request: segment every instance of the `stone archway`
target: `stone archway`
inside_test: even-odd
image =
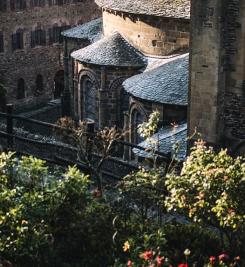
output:
[[[54,88],[53,95],[55,99],[60,98],[64,90],[64,70],[58,70],[60,71],[56,72],[54,79]]]
[[[129,116],[130,118],[130,142],[136,144],[137,144],[144,140],[139,136],[137,129],[138,131],[138,125],[142,123],[147,120],[147,115],[143,107],[139,104],[133,103],[130,108]]]
[[[123,129],[124,127],[124,113],[129,111],[129,95],[125,90],[122,84],[124,84],[123,83],[127,77],[122,77],[118,78],[112,82],[109,88],[109,93],[116,96],[115,103],[114,102],[115,107],[114,107],[116,115],[116,121],[114,122],[119,128]]]
[[[78,115],[79,119],[83,120],[86,119],[92,119],[96,121],[94,122],[98,125],[99,116],[98,115],[98,98],[97,94],[99,86],[99,84],[93,71],[86,69],[82,69],[84,70],[81,70],[78,76],[79,77],[78,82],[79,80],[78,87],[78,92],[77,96],[78,100],[78,107],[77,105]]]
[[[81,86],[83,90],[82,106],[82,110],[81,113],[83,113],[83,119],[87,120],[88,119],[92,120],[96,122],[98,120],[97,117],[97,98],[96,100],[97,95],[97,91],[94,84],[90,78],[86,76],[81,80]]]

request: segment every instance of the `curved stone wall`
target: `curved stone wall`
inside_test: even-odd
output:
[[[136,47],[142,52],[147,55],[158,56],[165,56],[182,50],[185,51],[189,48],[189,27],[190,23],[189,20],[183,19],[177,19],[157,17],[153,16],[137,15],[130,14],[108,10],[103,10],[103,30],[105,36],[109,35],[116,31],[120,32],[130,43]]]

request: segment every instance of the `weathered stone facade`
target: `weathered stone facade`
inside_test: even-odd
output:
[[[189,117],[189,135],[193,132],[195,128],[200,132],[205,140],[218,147],[223,146],[227,147],[235,154],[244,154],[245,124],[245,60],[245,2],[237,0],[222,0],[200,1],[192,1],[192,35],[190,80]]]
[[[7,102],[14,104],[16,110],[20,110],[26,108],[31,108],[43,103],[50,99],[59,96],[63,87],[63,52],[62,41],[60,37],[61,30],[90,20],[98,16],[98,9],[94,2],[89,0],[79,1],[66,1],[66,5],[59,2],[59,5],[54,2],[48,1],[35,1],[41,6],[33,6],[34,1],[26,0],[22,6],[10,6],[10,1],[7,1],[7,5],[0,12],[0,34],[2,37],[2,46],[0,43],[0,78],[2,82],[7,90]]]
[[[73,60],[68,61],[68,79],[71,84],[68,87],[72,96],[73,116],[80,120],[87,118],[86,110],[90,104],[86,99],[86,92],[90,92],[95,96],[91,97],[97,100],[92,104],[95,111],[90,117],[96,121],[98,126],[111,126],[116,125],[122,128],[132,128],[133,122],[138,115],[145,119],[153,110],[158,109],[161,113],[163,123],[169,123],[173,120],[180,121],[186,119],[186,102],[183,107],[176,105],[166,105],[158,104],[157,101],[142,98],[132,97],[129,102],[129,95],[123,87],[123,82],[129,78],[145,71],[148,64],[149,58],[157,58],[161,61],[169,58],[169,54],[182,54],[189,48],[189,23],[188,2],[185,6],[187,10],[185,13],[177,13],[175,9],[171,9],[169,16],[165,16],[166,6],[162,8],[162,14],[156,15],[154,10],[143,14],[138,14],[139,8],[134,12],[134,3],[128,2],[129,12],[108,7],[104,8],[103,3],[97,2],[102,8],[102,35],[99,39],[82,49],[72,53],[71,56],[74,60],[73,68],[71,62]],[[66,45],[67,59],[74,46],[76,38],[70,38],[73,36],[80,36],[81,46],[85,46],[84,38],[86,30],[94,24],[91,21],[91,25],[87,24],[79,29],[69,30],[64,33]],[[137,53],[145,63],[138,64],[137,57]],[[134,107],[141,107],[141,111],[135,115]],[[173,85],[168,84],[172,89],[167,93],[171,95],[171,90],[175,90]],[[118,1],[119,6],[115,5],[119,9],[120,5],[124,5],[123,1]],[[72,82],[70,72],[75,73]],[[137,142],[131,135],[130,141]],[[108,5],[114,5],[113,0]],[[138,127],[134,125],[133,132]],[[144,5],[149,5],[149,3],[144,3]]]
[[[187,114],[187,106],[168,105],[164,104],[156,103],[149,101],[140,99],[130,96],[129,105],[129,110],[127,114],[128,116],[128,128],[131,129],[128,139],[129,142],[134,143],[138,143],[137,124],[147,120],[150,114],[154,111],[158,110],[160,114],[160,118],[159,125],[163,126],[170,125],[174,123],[178,124],[186,120]],[[138,117],[140,119],[137,119],[137,115]]]
[[[189,30],[190,24],[189,19],[178,19],[143,15],[127,14],[117,11],[117,12],[105,9],[103,12],[103,27],[105,36],[109,35],[116,31],[122,33],[125,38],[142,52],[147,55],[161,56],[187,51],[189,47]]]
[[[95,121],[97,121],[97,126],[101,127],[108,126],[112,126],[117,125],[122,129],[124,125],[124,121],[123,112],[129,108],[128,104],[129,98],[126,94],[123,100],[122,94],[124,90],[122,86],[123,81],[132,76],[139,73],[139,69],[135,68],[119,68],[110,66],[104,67],[86,64],[81,64],[77,63],[77,68],[75,68],[75,88],[79,88],[75,92],[76,95],[73,97],[77,100],[75,104],[75,117],[81,120],[86,118],[84,115],[84,109],[87,104],[84,100],[84,93],[87,88],[83,86],[84,79],[88,79],[92,81],[95,88],[95,95],[96,99],[95,110]],[[123,107],[123,105],[127,105],[127,108]]]

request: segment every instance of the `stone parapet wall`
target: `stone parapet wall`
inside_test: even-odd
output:
[[[176,52],[183,51],[187,51],[189,47],[189,20],[181,19],[175,19],[158,17],[152,16],[136,15],[119,12],[112,11],[108,10],[103,10],[103,31],[105,36],[109,35],[116,31],[120,32],[132,45],[136,47],[142,52],[147,55],[162,56],[168,55]]]

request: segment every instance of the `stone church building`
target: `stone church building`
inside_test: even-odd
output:
[[[193,1],[191,5],[189,0],[172,1],[166,0],[156,0],[152,1],[144,0],[95,0],[102,13],[102,18],[94,20],[64,32],[65,48],[65,91],[70,98],[71,115],[78,120],[91,119],[95,121],[97,127],[110,126],[116,125],[129,131],[126,141],[146,146],[137,132],[138,125],[147,119],[150,113],[155,110],[159,110],[161,116],[158,131],[155,136],[160,142],[159,150],[165,153],[172,153],[171,147],[177,141],[183,142],[179,158],[184,158],[187,151],[186,137],[192,135],[195,130],[201,134],[203,139],[215,147],[228,147],[233,154],[245,154],[245,104],[244,92],[245,78],[244,44],[245,10],[244,1],[235,0]],[[134,154],[145,157],[140,151],[134,150]],[[188,56],[190,40],[190,58]],[[190,21],[190,5],[192,8]],[[173,129],[172,125],[180,125]]]
[[[161,117],[159,128],[169,127],[167,131],[171,132],[169,125],[173,122],[185,125],[183,129],[186,135],[186,125],[188,98],[188,75],[189,62],[188,58],[190,22],[190,0],[181,0],[180,2],[156,0],[155,1],[141,0],[130,1],[126,0],[95,0],[102,12],[102,18],[63,32],[65,47],[65,91],[69,91],[71,98],[72,116],[78,120],[93,119],[97,127],[110,126],[115,125],[122,129],[129,129],[129,134],[126,141],[138,144],[141,140],[137,133],[137,126],[147,119],[150,113],[156,109],[160,111]]]
[[[46,102],[51,99],[60,97],[64,84],[63,50],[62,39],[60,34],[63,30],[88,21],[98,16],[98,9],[94,2],[90,0],[0,0],[0,82],[5,88],[4,93],[0,92],[2,107],[4,102],[13,103],[16,110],[20,110],[32,108]]]

